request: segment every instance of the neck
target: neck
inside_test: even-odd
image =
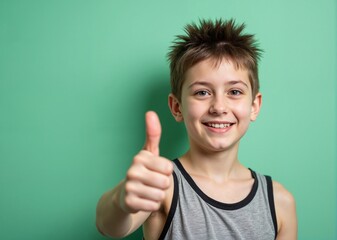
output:
[[[228,179],[237,176],[244,168],[240,163],[238,159],[238,146],[234,147],[229,150],[218,152],[212,152],[197,148],[191,145],[191,147],[187,153],[183,155],[180,159],[184,166],[190,174],[200,175],[209,177],[213,178],[217,178]]]

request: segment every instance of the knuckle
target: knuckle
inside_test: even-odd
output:
[[[132,192],[133,188],[133,184],[130,182],[126,182],[125,185],[125,190],[126,194],[130,194],[128,193]]]
[[[158,189],[157,189],[151,192],[153,193],[151,195],[152,201],[162,201],[164,197],[163,191]]]
[[[165,198],[165,192],[164,191],[160,191],[158,194],[158,201],[163,201]]]
[[[170,178],[168,177],[167,176],[164,180],[163,186],[166,188],[168,188],[170,184]]]
[[[133,160],[133,164],[142,164],[143,160],[142,155],[141,157],[141,153],[140,153],[134,157]]]
[[[140,177],[142,173],[142,168],[137,165],[138,166],[135,165],[131,166],[128,170],[126,174],[126,179],[129,180],[138,180]]]
[[[136,155],[136,157],[135,155],[133,159],[133,163],[139,163],[139,162],[141,159],[140,153]]]
[[[170,175],[173,171],[173,163],[169,160],[165,158],[163,158],[161,157],[162,168],[162,172],[167,175]]]
[[[173,168],[173,164],[170,160],[168,163],[168,171],[171,175],[173,171],[174,166]]]
[[[169,187],[170,181],[169,177],[163,177],[159,182],[158,180],[159,187],[163,189],[165,189]]]
[[[154,205],[154,210],[153,211],[159,210],[161,206],[161,203],[159,202],[155,202]]]
[[[125,199],[125,203],[128,208],[133,209],[135,208],[135,203],[134,205],[135,202],[133,198],[134,197],[126,197]]]
[[[159,203],[155,201],[152,201],[147,203],[145,208],[149,211],[157,211],[160,207],[160,203]]]
[[[127,171],[126,176],[127,180],[131,180],[135,178],[136,177],[134,169],[132,167]]]

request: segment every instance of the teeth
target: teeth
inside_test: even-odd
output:
[[[206,124],[210,127],[217,128],[226,128],[230,126],[230,124],[229,123],[225,124],[211,123]]]

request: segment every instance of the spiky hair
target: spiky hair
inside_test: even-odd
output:
[[[258,48],[257,42],[252,34],[244,34],[245,24],[237,25],[233,19],[226,21],[219,19],[214,21],[208,20],[199,20],[199,24],[193,23],[185,26],[185,35],[178,35],[170,48],[168,55],[168,59],[170,63],[170,71],[171,91],[181,102],[181,91],[184,80],[184,76],[187,70],[196,64],[204,60],[209,59],[215,60],[216,65],[224,59],[231,61],[238,68],[248,69],[250,84],[251,82],[253,98],[259,92],[258,66],[258,62],[260,58],[262,50]]]

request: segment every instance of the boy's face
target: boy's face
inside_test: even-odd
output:
[[[177,121],[184,121],[185,123],[191,146],[200,148],[207,151],[224,151],[238,146],[239,141],[247,130],[250,122],[255,120],[259,112],[261,104],[261,95],[259,92],[253,99],[252,91],[248,75],[248,71],[244,69],[236,69],[234,65],[229,61],[225,59],[218,65],[215,65],[213,60],[205,60],[195,65],[186,72],[185,81],[182,87],[181,103],[171,94],[169,98],[169,104],[172,112]]]

